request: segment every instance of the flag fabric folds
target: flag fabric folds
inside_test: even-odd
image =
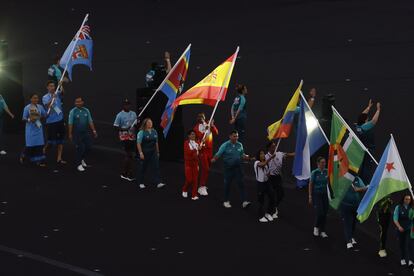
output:
[[[67,48],[64,53],[60,60],[60,66],[63,68],[67,68],[68,75],[70,80],[72,80],[72,68],[74,65],[81,64],[88,66],[92,71],[92,67],[93,41],[90,35],[90,28],[86,20],[81,28],[72,40]]]
[[[183,88],[187,75],[189,65],[190,55],[190,51],[191,45],[189,45],[176,64],[171,70],[161,85],[160,84],[159,90],[161,91],[167,96],[168,100],[163,113],[161,117],[161,122],[160,124],[163,129],[164,135],[165,137],[168,132],[171,126],[175,110],[172,106],[177,97],[181,92]]]
[[[167,118],[167,114],[171,114],[172,114],[169,124],[162,123],[164,130],[164,136],[168,135],[169,126],[172,122],[172,118],[176,108],[181,105],[196,104],[204,104],[212,106],[215,106],[218,100],[223,101],[225,100],[231,75],[234,67],[234,63],[237,56],[237,51],[235,53],[215,69],[201,81],[175,99],[172,105],[169,106],[164,113],[166,114],[163,118]],[[221,97],[219,96],[221,91]]]
[[[357,175],[365,154],[365,150],[362,146],[356,135],[350,130],[345,122],[339,114],[334,109],[331,124],[330,145],[329,150],[328,171],[330,184],[333,192],[333,197],[330,203],[332,208],[337,209],[346,193]]]
[[[293,175],[299,180],[305,180],[310,178],[311,172],[311,167],[310,160],[311,156],[325,144],[327,143],[324,134],[320,128],[318,121],[315,116],[306,103],[302,97],[300,104],[300,110],[297,131],[297,135],[295,152],[295,156],[293,166]]]
[[[360,222],[365,221],[369,216],[375,204],[390,194],[407,189],[412,189],[399,154],[394,138],[391,136],[390,140],[382,156],[379,164],[374,174],[367,191],[364,196],[357,210],[357,217]]]
[[[215,69],[201,81],[177,98],[174,103],[174,106],[193,104],[204,104],[212,106],[216,104],[217,100],[223,101],[225,100],[230,80],[230,77],[226,76],[231,76],[233,69],[233,63],[237,57],[237,53],[235,53]],[[220,99],[219,100],[220,92],[223,88],[223,91]]]
[[[303,81],[301,81],[293,96],[289,102],[286,108],[282,118],[278,121],[274,123],[267,128],[268,139],[271,140],[278,138],[286,138],[289,136],[292,126],[293,122],[300,96],[301,88],[302,90]]]

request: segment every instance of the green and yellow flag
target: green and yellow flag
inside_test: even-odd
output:
[[[365,149],[359,140],[336,110],[333,107],[333,113],[331,125],[330,144],[329,153],[328,168],[329,180],[333,194],[330,204],[332,208],[337,209],[342,201],[346,193],[350,187],[358,173],[364,157]]]

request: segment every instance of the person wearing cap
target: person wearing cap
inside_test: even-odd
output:
[[[213,156],[213,135],[216,136],[218,135],[218,130],[213,121],[212,121],[210,127],[208,120],[207,122],[204,113],[199,113],[197,117],[197,123],[193,129],[196,135],[197,142],[201,145],[199,154],[201,167],[200,170],[200,186],[198,189],[198,193],[203,196],[208,196],[207,187],[207,183],[209,171],[211,164],[211,160]]]
[[[122,103],[122,110],[117,114],[113,125],[118,132],[119,139],[121,143],[125,153],[124,160],[122,165],[120,177],[125,180],[132,181],[134,180],[133,175],[133,161],[134,153],[136,152],[135,148],[136,134],[135,127],[137,116],[134,111],[130,110],[131,104],[128,99],[124,99]]]
[[[2,140],[2,133],[4,117],[4,113],[6,113],[13,119],[14,119],[14,115],[9,109],[4,99],[0,93],[0,155],[5,155],[8,153],[1,147],[3,147]]]
[[[231,208],[230,199],[230,186],[234,180],[239,187],[241,200],[242,200],[242,208],[247,208],[251,203],[247,201],[245,187],[243,180],[242,161],[245,160],[250,160],[249,156],[245,154],[242,143],[238,142],[238,134],[237,130],[233,130],[229,136],[229,140],[221,145],[218,151],[212,159],[211,162],[213,163],[217,161],[220,157],[223,157],[224,171],[224,199],[223,206],[226,208]]]
[[[84,102],[82,97],[76,97],[75,102],[75,107],[70,111],[68,121],[68,136],[69,140],[74,142],[76,149],[76,159],[75,164],[78,171],[83,172],[87,168],[87,164],[85,160],[87,155],[90,150],[92,143],[90,136],[88,132],[88,127],[92,130],[94,138],[97,138],[97,132],[94,125],[89,109],[84,107]]]

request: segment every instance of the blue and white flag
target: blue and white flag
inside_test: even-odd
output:
[[[68,75],[70,80],[72,80],[72,68],[74,65],[81,64],[88,66],[92,71],[92,55],[93,41],[90,35],[90,28],[86,20],[86,22],[75,36],[65,51],[63,55],[60,60],[60,66],[63,68],[67,68]]]
[[[323,145],[327,143],[327,139],[325,138],[324,134],[320,128],[318,121],[313,113],[309,108],[302,98],[300,102],[300,110],[298,124],[296,145],[294,162],[293,167],[293,175],[299,180],[306,180],[310,178],[311,174],[311,168],[310,159],[313,154],[320,149]]]

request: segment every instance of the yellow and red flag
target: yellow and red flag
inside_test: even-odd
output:
[[[180,105],[197,104],[204,104],[214,106],[218,100],[223,101],[225,100],[232,72],[234,67],[234,63],[238,53],[237,51],[224,62],[216,68],[208,75],[202,80],[184,93],[175,100],[173,106],[176,107]]]

